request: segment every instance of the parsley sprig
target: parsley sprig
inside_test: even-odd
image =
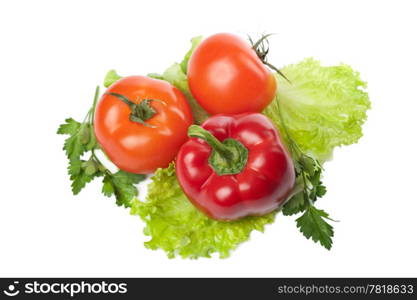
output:
[[[312,238],[314,242],[318,242],[329,251],[332,245],[332,238],[334,234],[333,227],[325,220],[332,220],[326,212],[315,207],[315,203],[317,199],[322,197],[326,194],[326,189],[321,180],[323,168],[319,161],[303,152],[291,136],[285,124],[280,107],[279,101],[277,101],[280,119],[287,143],[293,159],[296,176],[296,187],[297,193],[283,206],[282,211],[284,215],[289,216],[299,213],[303,213],[300,217],[296,219],[296,224],[302,234],[308,239]]]
[[[72,182],[71,187],[74,195],[78,194],[87,184],[97,177],[102,177],[103,186],[102,193],[108,197],[115,196],[117,205],[121,206],[130,207],[133,199],[138,195],[138,191],[135,185],[145,179],[145,175],[129,173],[121,170],[117,172],[113,173],[102,164],[97,156],[95,151],[100,149],[94,133],[94,113],[100,91],[98,85],[95,91],[93,104],[82,122],[78,122],[71,118],[66,119],[64,124],[59,125],[57,133],[70,136],[65,140],[63,149],[68,159],[68,173]]]

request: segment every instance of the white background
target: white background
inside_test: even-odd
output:
[[[180,1],[2,1],[0,5],[0,127],[1,133],[0,162],[0,276],[14,276],[417,276],[417,227],[416,156],[417,124],[416,1],[410,1]],[[279,65],[296,62],[308,56],[313,56],[328,64],[346,62],[358,70],[369,85],[368,89],[373,105],[360,143],[336,150],[333,161],[326,164],[325,181],[329,193],[317,204],[341,222],[335,223],[334,247],[330,252],[306,239],[299,233],[292,218],[280,216],[263,234],[256,233],[227,259],[169,260],[163,251],[151,251],[143,247],[142,221],[100,194],[98,181],[91,184],[78,196],[72,196],[66,172],[66,159],[61,149],[64,138],[55,134],[58,125],[67,117],[82,118],[90,105],[95,88],[109,69],[114,68],[123,75],[159,72],[181,58],[189,46],[189,38],[200,34],[207,35],[224,31],[245,35],[272,32],[278,34],[272,39],[270,60]]]

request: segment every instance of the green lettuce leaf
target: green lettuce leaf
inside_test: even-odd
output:
[[[247,217],[237,221],[229,222],[221,222],[208,218],[191,204],[182,191],[176,178],[174,164],[165,169],[159,169],[152,178],[152,182],[148,187],[148,193],[145,203],[135,199],[130,212],[135,215],[139,215],[146,224],[144,231],[145,235],[151,236],[150,240],[145,243],[146,247],[154,250],[159,248],[164,250],[171,259],[177,255],[185,258],[211,257],[211,254],[217,252],[221,258],[228,257],[231,250],[235,249],[239,244],[249,239],[250,235],[253,230],[263,231],[265,225],[273,222],[276,212],[260,217]]]
[[[203,38],[203,36],[198,36],[193,38],[192,37],[191,42],[192,46],[191,47],[184,57],[180,65],[183,72],[183,73],[187,74],[188,64],[188,62],[192,54],[197,47],[201,42]]]
[[[113,70],[109,70],[105,76],[103,83],[104,87],[108,88],[111,85],[115,82],[123,77],[119,75],[118,74],[115,70],[111,69]]]
[[[361,127],[366,119],[366,111],[371,107],[368,95],[364,90],[367,84],[360,79],[359,73],[353,70],[350,66],[343,64],[336,66],[323,66],[317,61],[309,57],[300,63],[286,66],[280,70],[290,79],[291,83],[278,76],[278,90],[277,97],[263,112],[282,130],[279,114],[278,101],[282,110],[283,119],[290,134],[304,152],[309,153],[322,162],[331,158],[333,149],[338,146],[356,143],[362,135]]]

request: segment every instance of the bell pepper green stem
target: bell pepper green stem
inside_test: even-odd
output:
[[[202,139],[208,143],[212,148],[214,150],[220,154],[225,158],[228,159],[232,159],[233,157],[233,153],[232,151],[228,149],[228,147],[223,144],[214,136],[208,131],[197,125],[191,125],[188,130],[188,136]]]
[[[202,139],[208,143],[211,147],[212,151],[208,161],[210,165],[218,175],[231,175],[240,173],[246,165],[248,157],[248,149],[241,143],[235,139],[231,138],[225,139],[222,143],[208,131],[197,125],[191,125],[188,130],[188,136]]]

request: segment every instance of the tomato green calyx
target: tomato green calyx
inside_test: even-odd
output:
[[[130,116],[130,120],[141,124],[145,126],[153,128],[156,127],[144,122],[153,117],[157,112],[150,104],[151,101],[155,101],[164,103],[163,101],[154,99],[144,99],[137,104],[133,102],[123,95],[116,93],[108,93],[108,94],[116,97],[123,102],[129,106],[131,110]]]
[[[191,125],[188,130],[188,136],[202,139],[208,143],[213,149],[209,158],[209,164],[218,175],[231,175],[240,173],[246,165],[248,158],[248,149],[241,143],[235,139],[229,138],[221,142],[208,131],[197,125]]]
[[[262,62],[265,65],[276,72],[281,76],[287,81],[290,83],[292,82],[277,68],[273,65],[267,61],[267,56],[269,52],[269,43],[268,38],[273,34],[264,34],[260,39],[255,42],[254,43],[252,39],[249,35],[249,42],[251,43],[252,47],[256,54]]]

